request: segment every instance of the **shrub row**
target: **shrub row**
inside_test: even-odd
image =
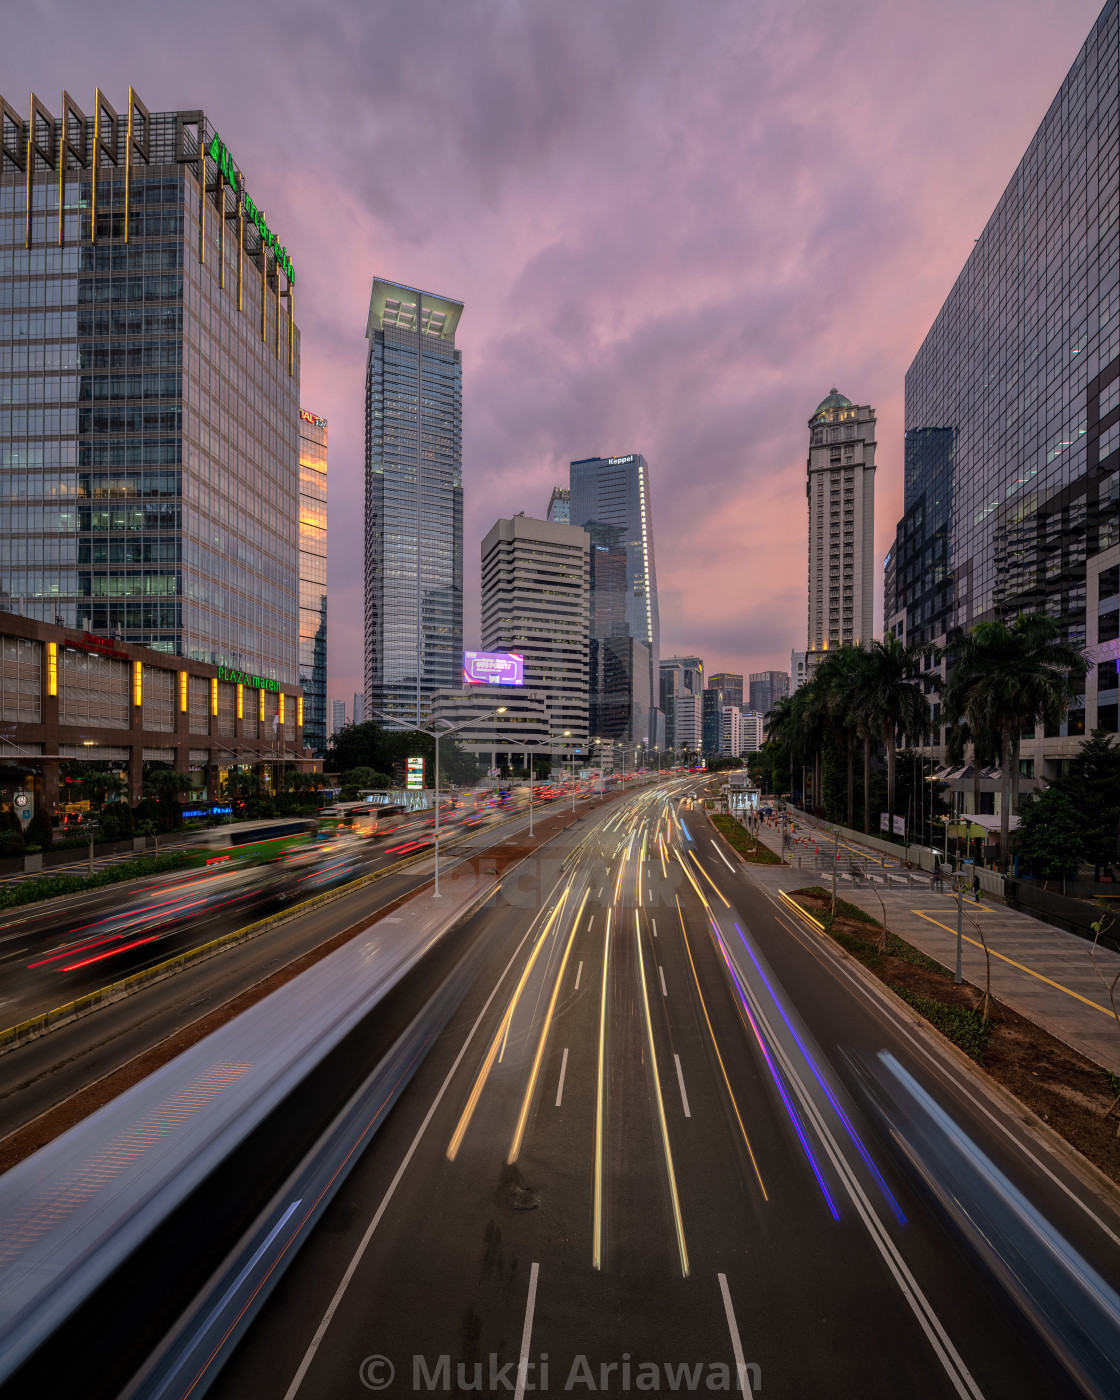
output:
[[[183,851],[157,856],[143,857],[105,867],[90,876],[77,876],[64,874],[46,875],[16,883],[0,891],[0,909],[15,907],[64,895],[98,888],[181,868],[190,862],[191,856]]]

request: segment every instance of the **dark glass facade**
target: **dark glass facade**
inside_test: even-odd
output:
[[[0,176],[0,606],[31,618],[74,626],[204,662],[250,670],[290,685],[298,681],[297,441],[299,353],[290,262],[248,216],[242,179],[201,112],[148,113],[131,89],[125,110],[118,115],[99,92],[88,118],[67,98],[59,118],[34,101],[26,123],[5,106]]]
[[[1086,646],[1093,663],[1114,660],[1115,644],[1103,638],[1100,621],[1112,605],[1101,584],[1120,555],[1118,524],[1120,325],[1118,190],[1118,4],[1111,0],[1101,14],[908,371],[906,382],[905,510],[892,551],[888,630],[901,621],[906,639],[924,645],[985,618],[1043,610],[1059,620],[1065,637]],[[1074,739],[1098,718],[1095,671],[1083,702],[1050,740]],[[1065,749],[1054,741],[1036,755],[1025,740],[1023,753],[1057,763]]]
[[[327,738],[327,468],[328,420],[301,408],[299,429],[300,504],[299,515],[300,603],[299,662],[300,683],[304,694],[304,729],[306,742],[316,756],[324,755]]]
[[[590,672],[590,723],[592,737],[664,747],[664,720],[659,707],[660,685],[659,621],[649,475],[644,457],[638,453],[619,457],[584,459],[570,463],[570,524],[584,528],[591,535]]]
[[[462,382],[460,355],[453,338],[463,308],[461,303],[375,278],[367,323],[366,456],[365,697],[374,714],[397,715],[414,723],[427,718],[434,690],[460,686],[462,674],[463,525],[461,467]]]

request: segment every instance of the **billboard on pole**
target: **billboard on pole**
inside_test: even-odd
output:
[[[524,657],[515,653],[464,651],[464,684],[524,685]]]
[[[421,790],[424,786],[424,757],[408,757],[406,765],[406,790]]]

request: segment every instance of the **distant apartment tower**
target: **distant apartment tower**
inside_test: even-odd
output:
[[[359,724],[365,722],[365,708],[364,697],[361,692],[355,692],[353,696],[352,707],[352,723]]]
[[[740,753],[741,732],[740,725],[740,710],[738,706],[724,705],[720,711],[720,731],[719,752],[721,756],[737,757]]]
[[[372,710],[416,723],[426,719],[434,690],[460,685],[462,672],[463,517],[461,471],[461,354],[455,347],[455,333],[463,308],[461,302],[374,278],[367,322],[365,564],[365,697]]]
[[[676,751],[687,749],[695,754],[702,750],[702,699],[704,674],[703,663],[698,656],[663,659],[660,663],[660,705],[665,717],[665,748]]]
[[[765,737],[764,717],[762,713],[752,710],[740,710],[740,752],[743,756],[760,751]]]
[[[330,723],[331,738],[340,733],[346,726],[346,703],[342,700],[331,700],[330,705],[331,714]]]
[[[716,673],[709,676],[707,682],[709,688],[722,690],[725,698],[725,704],[742,708],[744,696],[744,678],[742,674],[726,673]]]
[[[544,694],[548,702],[554,753],[571,753],[587,747],[589,734],[588,653],[589,597],[589,536],[582,528],[520,516],[498,520],[481,543],[481,633],[483,650],[515,652],[524,657],[524,688]]]
[[[553,490],[546,517],[548,521],[555,523],[570,524],[570,502],[571,494],[570,489],[557,486]]]
[[[573,461],[570,466],[571,523],[586,530],[590,543],[590,724],[593,737],[664,747],[664,720],[659,707],[660,674],[660,637],[649,474],[644,456],[633,453],[621,456]]]
[[[791,651],[790,694],[796,692],[807,679],[807,653],[803,651]]]
[[[870,406],[857,406],[834,388],[809,419],[810,444],[807,468],[808,532],[808,593],[807,672],[811,675],[822,655],[844,644],[859,645],[872,640],[874,589],[873,558],[874,533],[875,415]]]
[[[324,754],[327,737],[327,474],[328,425],[326,419],[301,408],[299,427],[299,463],[300,481],[299,514],[300,600],[299,625],[299,673],[304,695],[304,741],[316,756]]]

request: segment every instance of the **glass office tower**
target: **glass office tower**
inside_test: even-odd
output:
[[[584,459],[570,463],[570,524],[583,527],[591,536],[590,717],[592,737],[665,747],[664,719],[659,707],[660,687],[659,621],[648,466],[641,453],[617,457]]]
[[[1120,225],[1118,221],[1118,4],[1108,1],[910,367],[906,379],[905,506],[891,558],[893,607],[885,626],[924,646],[986,618],[1042,610],[1059,621],[1064,637],[1086,646],[1092,664],[1084,700],[1073,707],[1058,733],[1023,739],[1023,776],[1051,776],[1097,722],[1116,728],[1116,566],[1120,561],[1118,474],[1120,427]],[[937,747],[945,737],[939,726],[930,741]]]
[[[324,755],[327,738],[327,472],[328,420],[301,408],[299,427],[300,505],[299,523],[300,545],[300,681],[304,694],[304,738],[315,756]]]
[[[461,470],[461,356],[453,342],[463,303],[375,278],[372,287],[367,329],[365,583],[365,696],[374,720],[387,713],[415,723],[427,718],[433,691],[462,684],[463,524]]]
[[[298,435],[299,359],[291,261],[255,206],[228,150],[200,111],[150,113],[132,88],[120,113],[98,89],[89,116],[65,93],[57,117],[34,95],[25,118],[0,98],[0,608],[295,684],[298,679]]]

